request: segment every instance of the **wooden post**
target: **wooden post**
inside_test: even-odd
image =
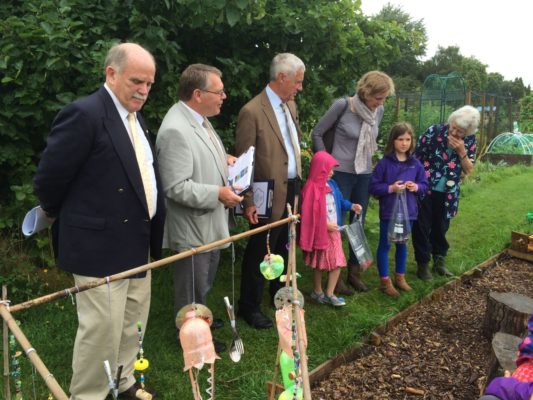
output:
[[[297,280],[296,269],[296,227],[294,222],[290,226],[290,235],[291,241],[289,251],[289,259],[291,264],[293,296],[294,296],[293,303],[295,307],[295,313],[294,313],[296,321],[297,337],[300,351],[301,371],[303,387],[303,398],[306,400],[311,400],[311,393],[308,370],[306,346],[303,333],[304,331],[303,322],[300,313],[301,306],[298,300]],[[298,197],[296,197],[295,206],[295,211],[297,206]]]
[[[401,100],[399,95],[396,95],[395,102],[395,121],[397,121],[399,120],[400,104]]]
[[[3,377],[3,389],[5,399],[10,399],[11,397],[10,389],[9,358],[9,353],[8,334],[9,332],[7,323],[4,319],[3,324]],[[7,302],[7,286],[2,284],[2,300]]]
[[[494,119],[494,114],[495,96],[493,95],[489,95],[489,119],[488,128],[485,137],[485,145],[489,144],[493,137],[495,137],[494,130],[495,126]]]
[[[43,379],[45,383],[54,397],[59,400],[68,400],[68,397],[58,383],[55,378],[50,372],[40,358],[35,350],[13,318],[11,314],[3,304],[0,304],[0,314],[24,351],[26,355]]]
[[[466,95],[466,99],[465,101],[467,105],[471,105],[472,103],[472,93],[469,89],[469,91],[467,91]]]
[[[485,115],[486,101],[486,97],[485,93],[482,94],[481,105],[480,121],[479,128],[479,133],[480,143],[483,143],[484,138],[485,126],[484,128]]]

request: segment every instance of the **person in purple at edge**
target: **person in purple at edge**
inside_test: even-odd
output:
[[[393,125],[384,153],[384,157],[377,163],[368,191],[379,199],[380,212],[380,238],[377,253],[377,264],[381,283],[380,288],[387,295],[391,297],[399,297],[399,293],[395,288],[389,276],[388,269],[388,255],[391,245],[388,238],[389,223],[393,217],[393,211],[397,192],[406,191],[408,218],[411,222],[417,219],[418,213],[416,194],[423,194],[427,189],[427,180],[423,166],[413,155],[415,148],[412,126],[404,121]],[[395,283],[400,290],[407,291],[412,290],[406,281],[405,276],[407,253],[407,243],[396,243],[395,259],[396,263],[396,272]]]
[[[528,334],[518,347],[518,357],[516,361],[517,368],[511,375],[509,371],[505,371],[505,376],[496,378],[492,380],[485,391],[485,395],[480,398],[480,400],[533,400],[533,313],[528,321]]]
[[[432,279],[432,275],[429,269],[429,262],[433,256],[433,272],[445,276],[454,275],[446,269],[445,260],[449,247],[446,236],[452,218],[457,214],[459,199],[461,177],[463,173],[467,175],[474,170],[476,147],[476,139],[475,135],[480,119],[480,115],[477,109],[467,105],[456,110],[449,116],[447,124],[438,124],[430,126],[419,138],[414,156],[419,159],[425,168],[428,181],[428,192],[419,200],[419,210],[418,219],[414,222],[412,234],[414,254],[417,265],[417,275],[419,279],[427,281]]]

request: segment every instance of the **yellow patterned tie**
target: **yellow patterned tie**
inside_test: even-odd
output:
[[[128,121],[132,138],[133,145],[140,171],[149,213],[150,217],[152,217],[154,213],[154,205],[153,196],[154,190],[151,178],[150,171],[151,166],[146,154],[145,148],[141,137],[139,136],[137,128],[136,118],[134,113],[128,113]]]
[[[302,175],[301,158],[300,150],[297,133],[294,128],[290,121],[292,121],[292,117],[290,113],[289,109],[286,103],[282,103],[282,108],[285,114],[286,123],[291,141],[294,151],[295,161],[296,159],[297,173],[298,177],[301,179]]]

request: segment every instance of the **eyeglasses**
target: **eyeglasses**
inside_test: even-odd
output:
[[[211,93],[219,96],[222,97],[226,96],[226,92],[224,90],[216,91],[212,91],[208,90],[200,89],[201,91]]]

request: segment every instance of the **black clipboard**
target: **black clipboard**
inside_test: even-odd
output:
[[[274,180],[259,180],[253,182],[252,187],[254,196],[253,197],[257,212],[258,218],[270,218],[272,211],[273,194],[274,186]],[[241,203],[234,208],[235,215],[243,216],[244,210],[242,203]]]

